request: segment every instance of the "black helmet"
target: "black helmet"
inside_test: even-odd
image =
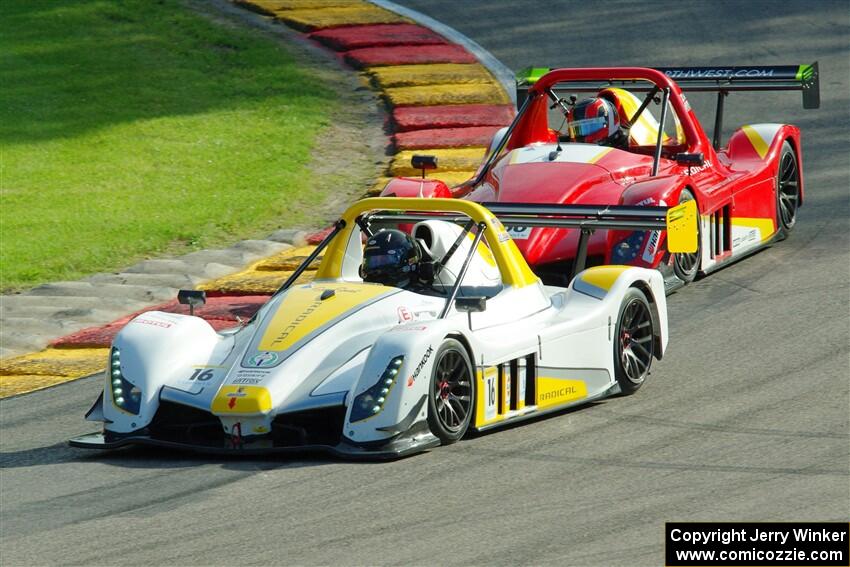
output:
[[[418,246],[411,236],[399,230],[393,229],[386,229],[380,231],[368,239],[364,252],[361,273],[364,281],[394,286],[405,286],[414,278],[421,255]]]

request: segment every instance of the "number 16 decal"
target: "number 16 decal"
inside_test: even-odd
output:
[[[486,422],[495,418],[497,414],[497,379],[498,375],[495,368],[487,368],[484,373],[484,383],[485,407],[484,418]]]
[[[188,379],[188,381],[196,381],[204,382],[212,379],[214,375],[214,371],[211,369],[197,368],[194,372]]]

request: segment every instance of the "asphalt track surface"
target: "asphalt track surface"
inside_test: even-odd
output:
[[[466,33],[514,70],[529,64],[558,66],[802,63],[820,60],[822,109],[804,112],[797,93],[731,96],[727,103],[727,135],[736,123],[786,121],[802,126],[808,197],[791,239],[710,276],[670,298],[672,340],[668,354],[638,395],[607,401],[384,465],[309,458],[256,460],[209,458],[148,450],[125,451],[105,456],[68,448],[65,439],[94,429],[81,416],[98,394],[100,380],[90,379],[1,401],[0,562],[4,564],[457,564],[662,565],[664,521],[848,520],[850,513],[850,335],[850,257],[848,192],[850,188],[850,83],[850,13],[847,2],[742,3],[690,2],[640,4],[592,3],[575,4],[420,0],[403,2]],[[711,114],[695,103],[698,114],[711,124]]]

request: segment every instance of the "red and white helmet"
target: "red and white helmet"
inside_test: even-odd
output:
[[[567,128],[572,141],[578,142],[602,144],[613,142],[619,132],[620,124],[618,113],[614,105],[608,100],[604,98],[589,98],[578,102],[569,110],[567,118]]]

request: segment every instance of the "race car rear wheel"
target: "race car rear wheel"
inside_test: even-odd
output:
[[[654,330],[651,309],[645,294],[637,288],[630,288],[623,298],[619,312],[614,345],[614,363],[616,379],[623,394],[631,394],[638,390],[648,376],[654,353]]]
[[[473,367],[467,352],[461,343],[455,339],[447,338],[436,353],[430,384],[428,404],[428,422],[431,432],[445,444],[454,443],[466,433],[472,417],[474,407],[474,380]]]
[[[799,169],[796,156],[789,142],[784,141],[780,155],[777,176],[776,196],[777,208],[777,227],[780,237],[785,237],[795,225],[799,200]]]
[[[674,255],[674,262],[673,266],[675,275],[685,283],[690,283],[695,279],[698,272],[700,263],[701,244],[698,232],[697,243],[698,243],[697,250],[693,253],[678,253]],[[685,189],[680,193],[679,204],[694,200],[694,197],[690,190]]]

